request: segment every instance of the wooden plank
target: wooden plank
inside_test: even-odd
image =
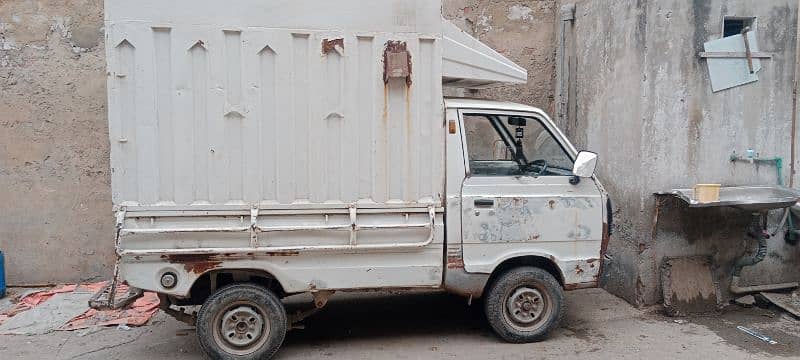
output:
[[[700,52],[698,57],[705,58],[738,58],[747,59],[747,52]],[[768,59],[772,59],[773,57],[772,53],[760,52],[751,52],[751,58]]]
[[[669,316],[686,316],[694,314],[703,314],[716,313],[720,307],[720,292],[714,280],[711,268],[711,258],[707,256],[694,256],[688,257],[665,258],[661,268],[661,282],[665,310]]]
[[[800,317],[800,303],[794,295],[796,294],[792,293],[787,294],[781,293],[775,293],[761,292],[760,294],[775,305],[788,312],[796,317]]]

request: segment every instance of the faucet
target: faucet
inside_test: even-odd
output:
[[[745,156],[740,155],[734,150],[730,157],[730,160],[732,163],[737,162],[746,162],[752,164],[757,164],[765,163],[774,165],[776,168],[778,185],[784,186],[783,171],[783,157],[762,158],[758,156],[760,155],[752,149],[747,149]]]

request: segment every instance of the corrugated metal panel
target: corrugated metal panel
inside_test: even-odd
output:
[[[110,133],[112,149],[113,199],[116,205],[263,204],[342,203],[439,203],[443,185],[443,150],[444,134],[441,88],[441,21],[437,1],[410,2],[391,0],[321,2],[317,1],[241,1],[235,7],[221,1],[112,1],[106,1],[106,17]],[[412,58],[411,84],[396,78],[384,83],[383,51],[388,41],[405,41]],[[325,51],[326,40],[344,39],[333,51]]]

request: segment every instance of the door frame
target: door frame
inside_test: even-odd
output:
[[[540,123],[556,141],[573,163],[579,153],[559,128],[555,126],[547,115],[540,111],[518,111],[498,109],[470,108],[459,108],[457,109],[448,109],[448,120],[452,117],[451,111],[455,110],[457,114],[457,130],[461,143],[461,153],[456,160],[450,156],[455,155],[448,151],[448,162],[460,160],[463,165],[463,172],[460,178],[460,182],[458,199],[459,209],[452,207],[449,200],[455,187],[449,172],[447,185],[448,199],[448,220],[458,218],[457,231],[453,226],[455,221],[448,221],[448,233],[454,234],[458,233],[459,239],[448,235],[448,243],[459,241],[461,253],[460,260],[464,267],[463,218],[463,190],[464,182],[472,176],[469,164],[469,158],[464,121],[465,114],[474,113],[478,114],[482,113],[498,115],[531,117]],[[585,266],[589,260],[591,268],[597,267],[597,271],[592,271],[591,281],[587,281],[582,277],[570,277],[569,286],[573,286],[578,283],[580,288],[596,286],[602,273],[604,259],[610,234],[609,228],[610,220],[610,208],[606,206],[608,199],[607,193],[596,175],[582,181],[591,181],[598,191],[601,199],[602,227],[602,237],[599,252],[600,258],[593,258],[580,261],[580,266]],[[551,259],[561,269],[575,269],[575,261],[559,262]],[[511,254],[511,258],[521,256],[531,255],[544,257],[549,255],[535,253],[527,254],[523,253]],[[479,272],[491,274],[500,263],[493,265],[492,270],[482,268]],[[450,138],[448,138],[448,149],[451,149]],[[510,258],[509,257],[499,259],[504,262]],[[593,264],[599,261],[598,265]]]

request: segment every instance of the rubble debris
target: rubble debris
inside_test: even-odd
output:
[[[763,292],[759,294],[776,306],[789,313],[796,317],[800,317],[800,297],[797,291],[790,293],[773,293]]]
[[[772,345],[774,345],[778,343],[778,342],[765,335],[758,332],[752,329],[742,326],[737,326],[737,329],[749,335],[759,339]]]
[[[756,304],[756,300],[754,296],[750,295],[746,295],[738,298],[734,300],[734,303],[738,305],[746,308],[750,308],[752,307]]]
[[[158,310],[159,304],[159,300],[156,294],[151,292],[146,292],[143,296],[135,301],[129,306],[122,309],[110,310],[101,310],[89,309],[83,314],[72,319],[58,330],[73,330],[82,329],[95,326],[103,326],[118,325],[121,329],[125,327],[136,327],[146,325],[148,322]]]
[[[49,333],[57,329],[71,319],[85,312],[87,307],[87,300],[93,295],[89,292],[76,291],[56,293],[47,297],[47,300],[27,310],[17,313],[9,318],[0,325],[0,334],[5,335],[36,335]]]
[[[22,334],[26,335],[43,334],[58,330],[75,330],[114,325],[135,326],[141,326],[146,324],[158,310],[159,300],[155,293],[146,293],[130,306],[123,309],[100,311],[88,308],[88,301],[93,294],[105,286],[105,282],[91,284],[79,285],[69,285],[42,291],[34,291],[22,296],[16,304],[0,313],[0,334]],[[127,291],[127,287],[122,286],[117,290],[122,293]]]

